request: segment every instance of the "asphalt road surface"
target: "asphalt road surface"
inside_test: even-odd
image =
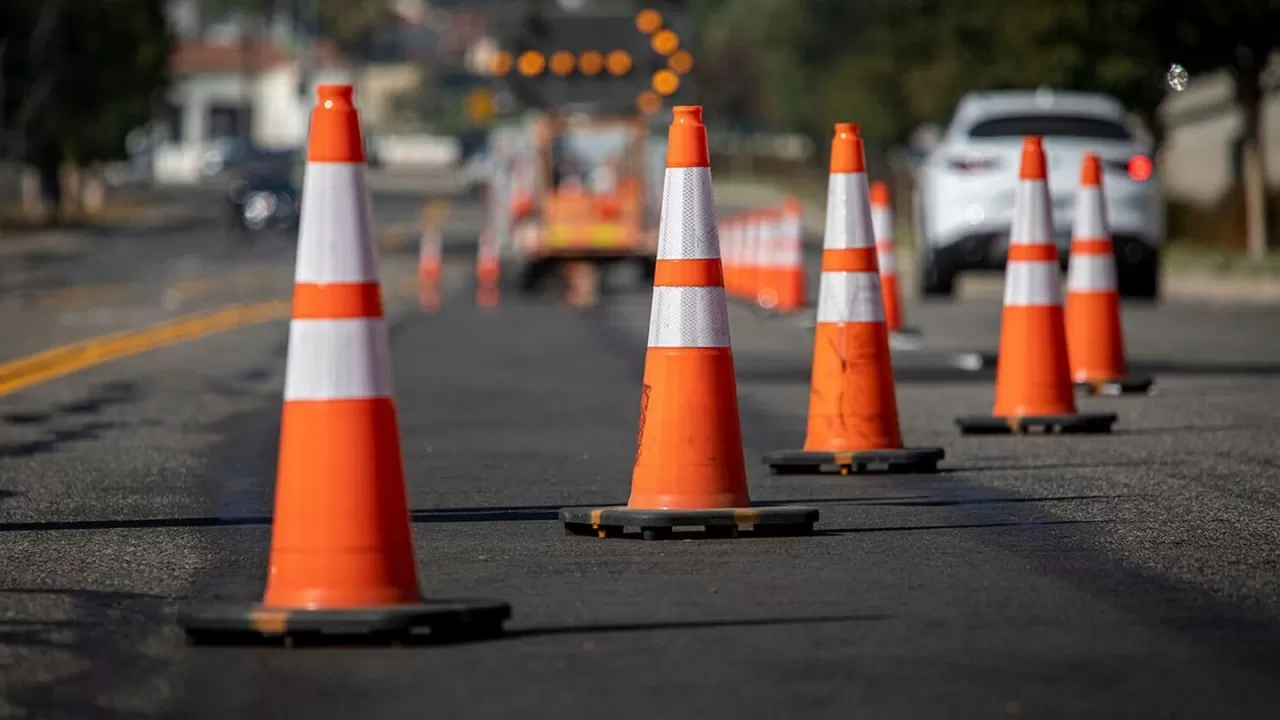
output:
[[[421,313],[412,294],[413,243],[385,251],[383,267],[403,449],[422,584],[428,596],[506,598],[515,610],[504,637],[472,644],[393,648],[189,648],[173,618],[178,607],[207,599],[260,599],[265,577],[287,331],[282,319],[124,358],[0,397],[0,717],[7,718],[1002,718],[1270,718],[1280,706],[1280,318],[1273,308],[1133,307],[1125,314],[1132,365],[1157,377],[1156,395],[1136,398],[1081,398],[1081,407],[1120,413],[1114,434],[1094,437],[960,437],[952,418],[990,410],[993,374],[954,367],[955,352],[995,350],[999,323],[998,297],[906,308],[926,346],[895,354],[901,417],[908,445],[942,445],[948,454],[937,476],[770,477],[759,454],[802,443],[812,335],[793,319],[761,317],[735,303],[731,321],[753,499],[817,505],[822,513],[816,537],[656,542],[567,537],[555,516],[561,506],[625,503],[633,458],[649,307],[648,293],[616,291],[588,310],[507,293],[493,312],[475,308],[467,256],[450,258],[441,313]],[[46,300],[0,304],[6,360],[55,345],[225,304],[288,296],[294,249],[290,237],[238,245],[210,223],[101,241],[93,256],[30,263]],[[463,203],[452,215],[446,241],[460,248],[472,241],[479,212]],[[374,197],[379,220],[416,213],[418,199]]]

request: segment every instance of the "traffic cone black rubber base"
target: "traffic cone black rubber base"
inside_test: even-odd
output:
[[[565,508],[559,512],[567,534],[605,538],[641,538],[648,540],[701,537],[706,538],[735,538],[743,536],[741,528],[748,527],[748,536],[771,537],[811,535],[819,516],[818,508],[795,506],[766,506],[743,508],[684,510],[640,509],[617,506],[602,508]],[[696,528],[702,531],[676,533],[677,529]],[[625,532],[629,529],[638,529],[638,534]]]
[[[970,416],[957,418],[956,422],[962,434],[1030,434],[1037,429],[1044,434],[1101,434],[1110,433],[1119,416],[1115,413],[1084,413],[1080,414],[1010,417],[988,416]]]
[[[941,448],[903,448],[846,452],[788,451],[767,454],[762,459],[773,475],[794,475],[896,473],[937,473],[937,463],[945,457],[945,451]]]
[[[1075,383],[1076,387],[1086,391],[1092,395],[1117,396],[1139,394],[1148,394],[1154,382],[1152,378],[1141,376],[1130,376],[1124,378],[1102,381],[1088,381]]]
[[[216,604],[188,609],[181,612],[177,619],[193,644],[214,645],[274,644],[289,647],[305,644],[368,644],[390,645],[420,638],[429,642],[451,642],[486,639],[500,635],[511,614],[509,603],[497,600],[436,600],[410,604],[338,610],[319,610],[270,608],[259,604]],[[428,631],[427,636],[416,632],[424,629]]]

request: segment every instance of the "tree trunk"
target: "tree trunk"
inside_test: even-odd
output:
[[[1246,225],[1246,252],[1249,259],[1255,262],[1263,260],[1267,253],[1267,228],[1266,179],[1260,129],[1262,102],[1259,76],[1256,70],[1247,69],[1236,72],[1237,98],[1244,114],[1244,125],[1241,170],[1241,179],[1245,203]]]
[[[43,203],[44,219],[55,225],[60,224],[60,211],[62,203],[61,165],[59,153],[47,151],[40,155],[36,164],[39,175],[40,186]]]

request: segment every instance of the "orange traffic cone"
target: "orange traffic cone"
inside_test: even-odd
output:
[[[725,290],[727,297],[732,295],[733,258],[732,231],[729,218],[719,218],[717,222],[717,235],[721,239],[722,251],[722,265]]]
[[[754,299],[758,308],[767,311],[777,310],[778,300],[778,250],[780,235],[780,215],[776,210],[764,209],[757,212],[759,227],[758,243],[756,251],[757,283]]]
[[[777,302],[775,308],[778,312],[789,313],[802,309],[806,304],[806,281],[803,257],[803,241],[802,208],[797,198],[789,197],[783,204],[778,220],[778,237],[776,243],[776,284]]]
[[[998,356],[994,407],[991,416],[958,417],[957,423],[963,433],[1021,433],[1033,427],[1049,432],[1109,432],[1117,417],[1114,413],[1078,414],[1072,389],[1063,316],[1061,274],[1057,249],[1053,239],[1050,198],[1045,169],[1045,159],[1040,136],[1024,138],[1020,177],[1014,200],[1014,214],[1008,249],[1000,345]]]
[[[734,297],[742,297],[742,236],[745,225],[740,216],[734,216],[723,222],[724,232],[721,236],[725,247],[725,281],[727,294]]]
[[[420,240],[419,269],[419,298],[422,308],[428,312],[438,311],[441,305],[441,297],[439,288],[442,272],[442,238],[440,228],[434,225],[430,218],[426,218]]]
[[[1090,152],[1084,156],[1069,264],[1065,310],[1067,345],[1072,378],[1078,385],[1098,394],[1116,395],[1147,392],[1153,383],[1152,378],[1128,376],[1124,347],[1115,261],[1105,207],[1100,157]]]
[[[761,215],[755,211],[749,211],[743,214],[744,229],[743,244],[743,298],[755,306],[757,302],[758,294],[763,286],[763,279],[764,269],[761,265],[763,254],[763,246],[764,236]]]
[[[477,289],[476,300],[478,305],[484,308],[492,308],[498,304],[500,296],[499,286],[501,273],[499,255],[496,240],[496,236],[491,227],[487,227],[480,232],[477,241],[476,272]]]
[[[918,335],[920,331],[905,326],[902,298],[897,273],[896,251],[893,228],[893,216],[887,184],[882,181],[874,181],[870,187],[870,198],[872,221],[875,237],[885,310],[886,325],[890,332],[902,335]]]
[[[406,496],[387,340],[366,189],[363,143],[350,85],[321,85],[311,123],[284,394],[269,574],[262,604],[200,608],[184,612],[179,620],[194,641],[345,635],[384,638],[402,635],[420,626],[448,635],[494,633],[511,614],[508,604],[498,601],[425,602],[419,592]]]
[[[637,447],[630,498],[627,506],[592,509],[563,508],[560,515],[569,533],[620,537],[625,527],[639,527],[646,539],[669,537],[675,527],[700,526],[713,535],[736,536],[740,524],[773,534],[810,533],[819,514],[816,508],[775,506],[751,507],[745,471],[736,386],[712,190],[707,137],[700,106],[675,106],[670,129],[649,337],[645,365]]]
[[[836,126],[831,155],[826,227],[819,290],[807,433],[803,450],[772,453],[762,459],[775,474],[814,474],[830,470],[844,474],[877,470],[896,472],[933,472],[945,454],[941,448],[904,448],[902,443],[875,244],[870,215],[864,153],[857,125],[839,122]]]

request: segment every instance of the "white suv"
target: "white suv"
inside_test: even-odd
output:
[[[1118,286],[1122,296],[1154,299],[1158,295],[1159,257],[1165,234],[1164,212],[1148,149],[1130,130],[1124,109],[1115,99],[1101,94],[1040,90],[971,92],[961,100],[943,136],[921,166],[915,194],[915,233],[919,241],[921,294],[926,297],[952,296],[956,276],[964,270],[1003,269],[1024,136],[1043,136],[1055,234],[1062,265],[1066,268],[1075,201],[1084,153],[1093,152],[1101,156],[1104,168],[1103,183],[1118,269]]]

